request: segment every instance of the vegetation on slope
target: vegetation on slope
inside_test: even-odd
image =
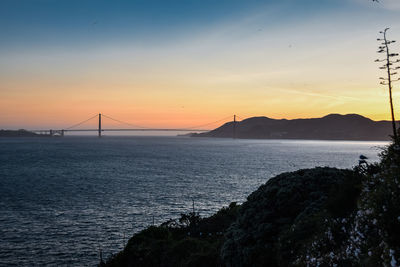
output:
[[[318,236],[314,236],[311,245],[305,254],[299,256],[297,263],[310,263],[314,265],[323,264],[327,264],[331,265],[340,263],[345,261],[350,265],[377,266],[399,266],[400,260],[400,146],[392,144],[385,150],[381,154],[382,161],[377,164],[362,164],[357,170],[363,174],[361,189],[356,210],[347,216],[341,216],[334,218],[328,218],[325,222],[323,235]]]
[[[351,212],[356,206],[356,199],[361,179],[359,174],[353,171],[328,168],[316,168],[314,169],[301,170],[291,173],[285,173],[271,179],[248,197],[248,201],[243,204],[242,211],[233,225],[228,229],[225,242],[221,251],[223,262],[228,266],[287,266],[296,260],[297,256],[305,252],[312,237],[322,232],[321,226],[327,217],[334,217]],[[338,204],[346,204],[338,209]]]
[[[152,226],[133,236],[123,251],[113,257],[107,262],[106,266],[252,266],[264,266],[285,265],[295,260],[298,254],[306,251],[306,244],[314,235],[326,216],[336,216],[351,212],[356,205],[355,199],[360,187],[360,177],[357,172],[332,168],[316,168],[282,174],[270,180],[249,196],[247,201],[240,207],[234,203],[208,218],[201,218],[196,214],[183,214],[179,220],[173,220],[156,227]],[[337,209],[336,203],[346,203],[346,209]]]
[[[106,266],[210,266],[221,266],[220,253],[220,248],[224,240],[224,232],[236,218],[241,207],[232,202],[229,207],[222,209],[212,216],[207,218],[202,218],[196,213],[183,214],[179,220],[171,220],[166,222],[159,226],[152,226],[136,234],[131,238],[123,251],[113,257],[107,262]]]

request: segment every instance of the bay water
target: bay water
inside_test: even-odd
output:
[[[99,250],[103,251],[104,258],[121,250],[129,238],[136,232],[154,223],[159,224],[171,218],[178,218],[180,214],[191,211],[193,201],[197,212],[202,216],[208,216],[232,202],[243,202],[249,194],[278,173],[319,166],[350,168],[358,164],[359,155],[363,154],[369,158],[369,162],[377,161],[380,150],[387,142],[278,140],[242,140],[180,137],[136,137],[108,136],[104,138],[69,136],[62,138],[0,138],[0,266],[55,266],[95,266],[99,261]]]

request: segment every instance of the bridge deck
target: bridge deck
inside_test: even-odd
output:
[[[143,129],[101,129],[102,133],[104,131],[177,131],[184,132],[188,131],[199,132],[206,132],[211,130],[197,129],[180,129],[160,128],[155,128],[153,129],[147,128]],[[96,129],[69,129],[67,130],[52,130],[55,131],[74,132],[89,132],[93,131],[97,132],[100,130]],[[47,132],[50,130],[32,130],[32,132]]]
[[[101,131],[196,131],[200,132],[198,131],[204,132],[209,131],[211,130],[193,129],[175,129],[163,128],[159,128],[149,129],[146,128],[142,129],[101,129]],[[65,132],[82,131],[98,131],[98,129],[73,129],[69,130],[64,130]]]

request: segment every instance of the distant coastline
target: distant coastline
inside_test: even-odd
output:
[[[274,119],[266,117],[251,117],[238,122],[230,121],[215,129],[204,133],[190,133],[177,135],[181,137],[201,137],[224,138],[253,139],[282,139],[315,140],[338,140],[361,141],[389,141],[391,137],[392,127],[390,121],[375,121],[357,114],[348,114],[344,115],[336,114],[330,114],[320,118],[296,119],[289,120],[287,119]],[[0,137],[40,137],[61,136],[51,131],[48,133],[39,134],[24,129],[16,130],[3,130],[0,130]]]
[[[18,130],[0,130],[0,137],[37,137],[42,136],[32,132],[22,129]]]
[[[391,121],[375,121],[357,114],[348,114],[344,115],[336,114],[330,114],[321,118],[299,119],[288,120],[286,119],[273,119],[266,117],[253,117],[237,122],[229,122],[211,131],[203,133],[195,133],[190,136],[195,137],[233,138],[247,139],[292,139],[315,140],[344,140],[367,141],[386,141],[390,140],[391,126]]]

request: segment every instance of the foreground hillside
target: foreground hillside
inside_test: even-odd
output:
[[[287,120],[283,119],[278,120],[265,117],[252,117],[236,123],[236,127],[235,134],[236,138],[263,139],[298,139],[321,140],[389,140],[389,135],[391,132],[391,122],[387,121],[374,121],[365,117],[355,114],[340,115],[338,114],[331,114],[321,118]],[[234,135],[234,122],[229,122],[216,129],[209,132],[191,135],[194,137],[211,137],[232,138]]]
[[[275,265],[281,262],[294,259],[289,257],[292,246],[296,246],[296,250],[305,252],[304,240],[310,238],[315,226],[323,222],[319,217],[309,222],[309,217],[320,213],[326,209],[330,212],[334,212],[329,202],[342,190],[341,185],[353,186],[359,183],[359,176],[348,170],[342,170],[330,168],[317,168],[282,174],[271,179],[248,197],[247,201],[240,207],[234,203],[208,218],[201,218],[196,214],[183,215],[179,220],[167,222],[158,227],[151,227],[135,235],[128,243],[125,250],[108,262],[108,266],[222,266],[226,265],[231,266],[246,264],[250,266],[262,265],[268,263]],[[290,232],[294,225],[299,225],[295,232]],[[293,238],[292,244],[285,244],[289,238]],[[340,197],[349,198],[349,196],[339,196]]]
[[[182,214],[181,218],[169,221],[159,226],[152,226],[134,235],[129,241],[124,250],[99,265],[110,266],[294,266],[333,266],[397,266],[400,261],[400,163],[399,148],[392,145],[382,153],[380,164],[369,164],[363,161],[353,170],[343,170],[332,168],[316,168],[281,174],[271,179],[248,197],[247,201],[240,206],[234,203],[207,218],[201,218],[197,213]]]

